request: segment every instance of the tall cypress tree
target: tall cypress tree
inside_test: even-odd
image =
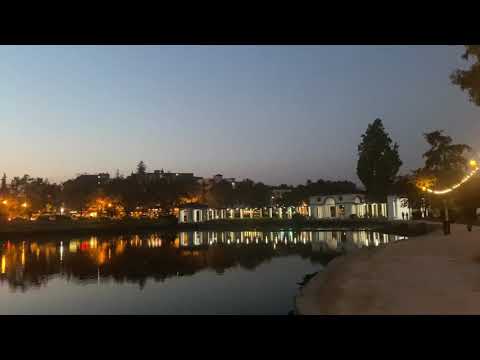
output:
[[[143,162],[145,161],[140,161],[137,165],[137,174],[145,174],[146,172],[146,168],[147,168],[145,163]]]
[[[362,136],[362,140],[358,147],[358,152],[359,156],[357,166],[357,175],[364,185],[368,195],[373,200],[380,201],[384,201],[391,188],[397,174],[402,163],[399,156],[398,149],[398,144],[393,142],[385,130],[381,119],[376,119],[373,123],[368,125],[366,132]]]

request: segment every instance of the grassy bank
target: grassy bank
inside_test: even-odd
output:
[[[119,221],[111,220],[75,220],[55,221],[41,222],[29,221],[13,223],[0,223],[0,239],[30,235],[39,235],[62,234],[73,235],[106,234],[119,234],[146,231],[175,229],[176,223],[176,219],[168,218],[162,218],[157,220],[137,219],[128,219]]]
[[[226,219],[194,224],[178,224],[176,218],[166,217],[157,220],[137,219],[127,219],[119,221],[109,220],[75,220],[36,222],[27,221],[23,222],[9,222],[0,224],[0,238],[6,238],[19,237],[27,235],[38,235],[65,234],[69,235],[110,234],[121,234],[148,231],[240,231],[247,230],[272,231],[286,229],[295,231],[321,229],[352,230],[361,229],[407,236],[421,235],[430,231],[434,226],[423,223],[398,221],[394,222],[383,219],[328,219],[316,220],[296,219],[292,220],[284,219],[238,219],[230,220]]]

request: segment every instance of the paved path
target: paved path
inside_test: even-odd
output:
[[[300,314],[480,314],[480,227],[476,226],[469,233],[465,225],[451,224],[451,235],[445,236],[440,230],[429,234],[374,249],[367,249],[334,259],[324,271],[317,274],[302,290],[296,301],[297,309]]]

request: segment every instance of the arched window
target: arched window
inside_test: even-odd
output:
[[[332,198],[327,198],[325,201],[325,205],[335,205],[335,200]]]

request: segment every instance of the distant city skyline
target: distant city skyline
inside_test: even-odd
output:
[[[113,177],[118,168],[123,175],[129,175],[141,159],[146,162],[148,171],[193,172],[196,176],[211,177],[218,173],[241,180],[247,178],[271,185],[304,183],[308,180],[349,180],[361,185],[356,175],[357,147],[368,124],[380,117],[392,139],[399,143],[403,174],[422,165],[421,154],[428,148],[421,133],[442,128],[456,142],[470,144],[477,153],[480,149],[480,109],[469,102],[466,94],[450,83],[449,75],[456,68],[468,65],[461,57],[464,48],[460,46],[0,46],[0,130],[1,174],[6,173],[9,178],[26,174],[59,182],[83,173],[109,172]]]

